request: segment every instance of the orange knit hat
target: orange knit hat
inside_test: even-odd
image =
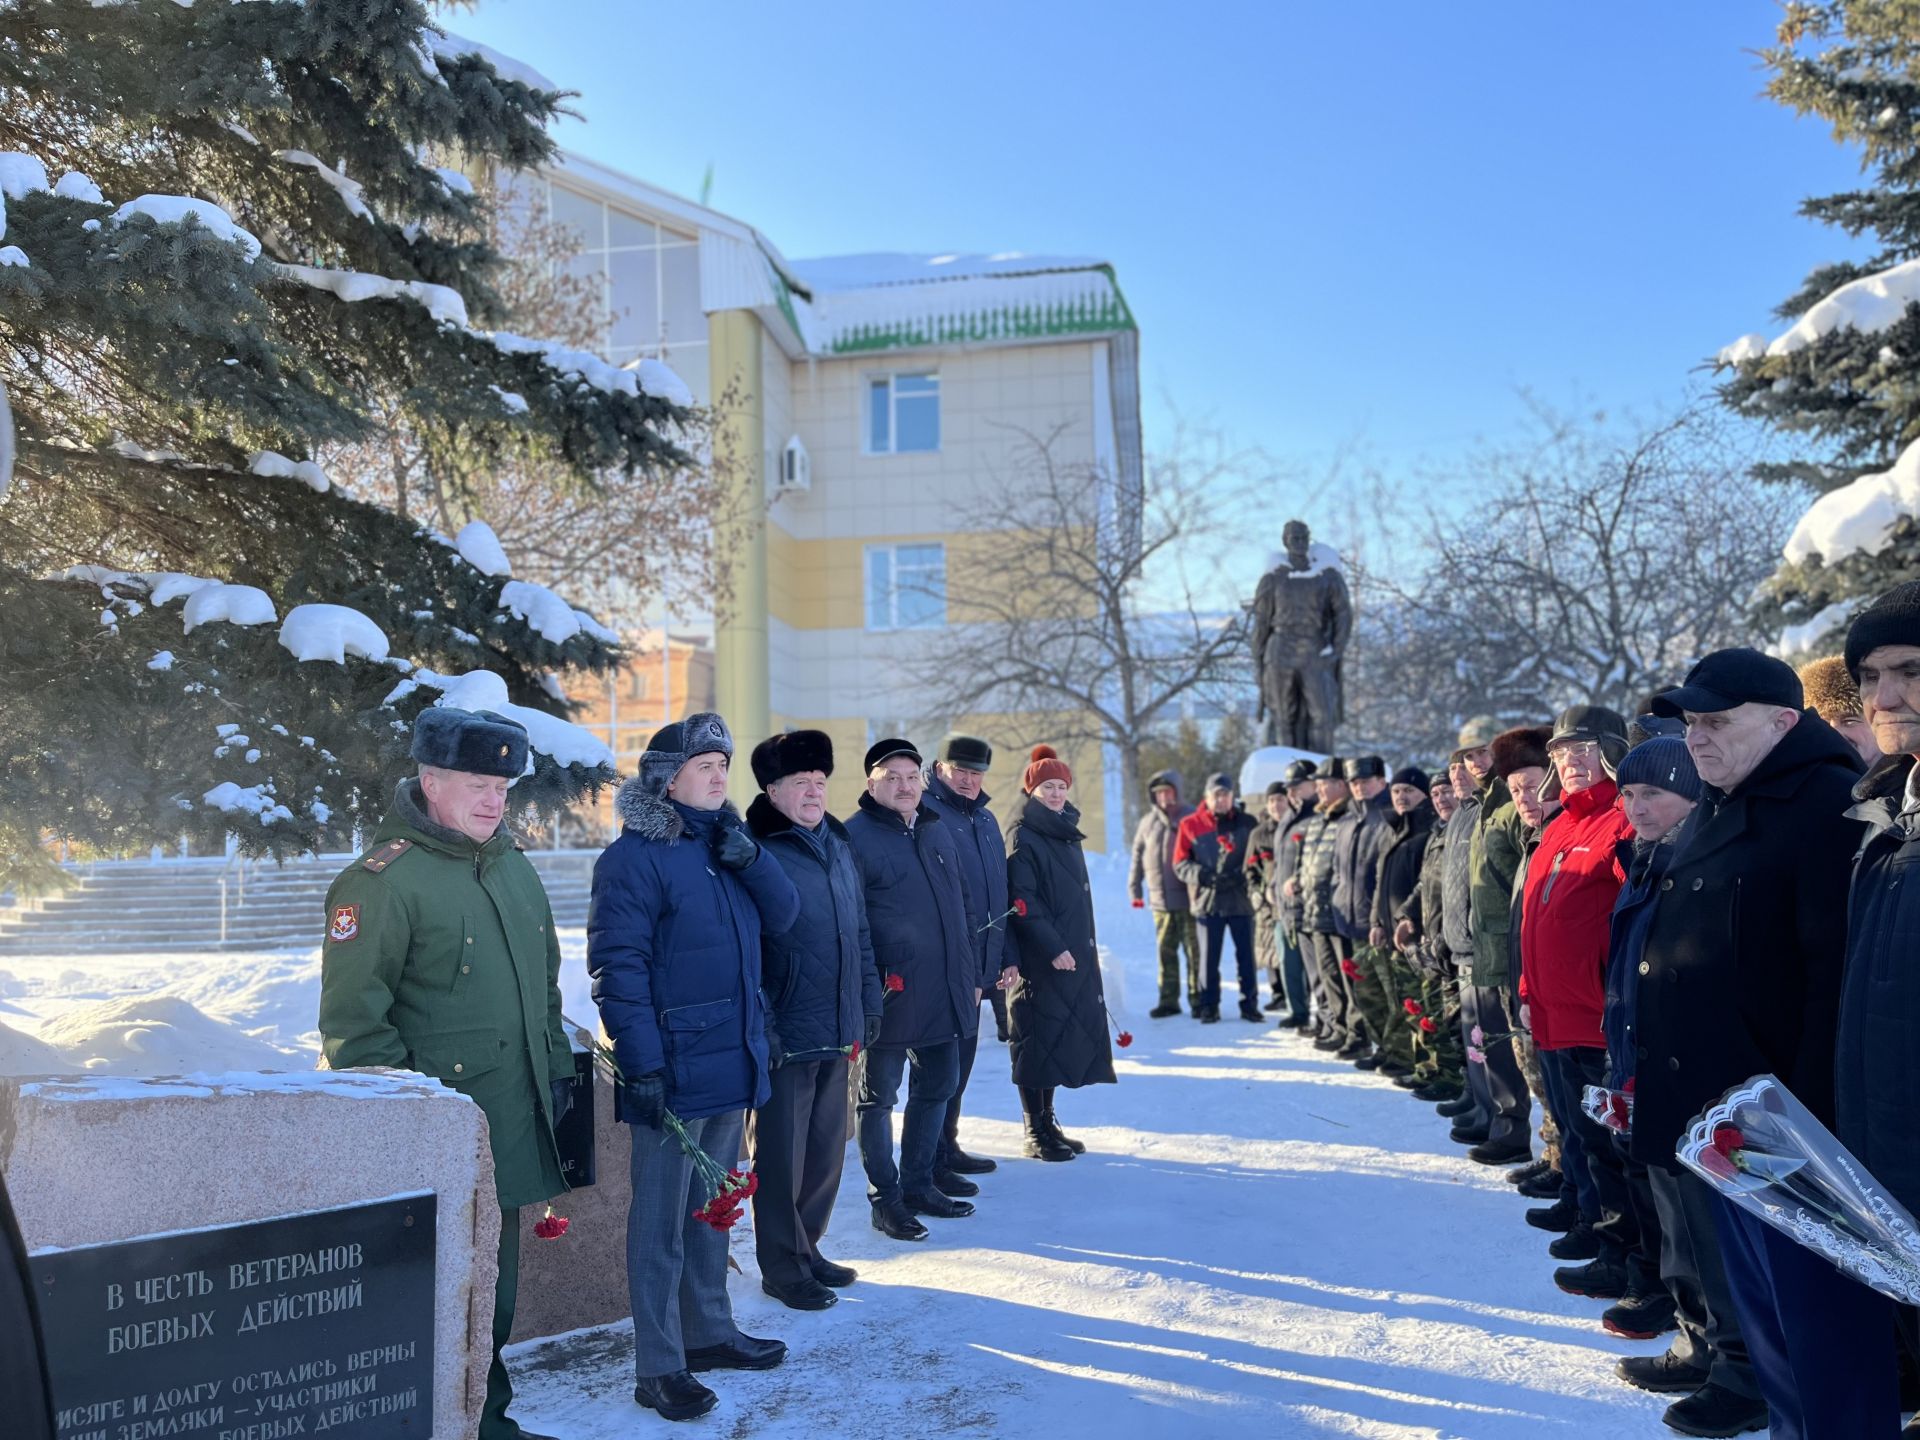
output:
[[[1033,746],[1023,778],[1023,787],[1028,794],[1034,793],[1043,782],[1052,779],[1057,779],[1070,785],[1074,782],[1071,769],[1057,754],[1053,748],[1044,744]]]

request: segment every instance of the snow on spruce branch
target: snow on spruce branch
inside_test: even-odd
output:
[[[1769,342],[1763,335],[1747,334],[1723,348],[1716,357],[1721,365],[1735,365],[1764,357],[1776,358],[1795,353],[1840,330],[1850,329],[1863,333],[1876,333],[1899,322],[1913,303],[1920,300],[1920,260],[1911,260],[1842,285],[1803,313],[1791,327]]]
[[[1828,565],[1856,552],[1877,556],[1891,543],[1893,527],[1904,518],[1920,516],[1920,440],[1907,447],[1888,471],[1865,475],[1820,497],[1803,515],[1784,546],[1783,555],[1788,562],[1805,562],[1817,554]]]
[[[423,669],[415,669],[409,677],[399,682],[383,701],[392,706],[422,687],[441,692],[437,705],[475,711],[489,711],[522,725],[528,732],[531,749],[546,755],[562,767],[578,765],[588,769],[617,769],[614,754],[601,739],[585,728],[539,710],[511,704],[504,679],[489,671],[473,671],[451,677]],[[530,757],[527,774],[533,771]]]

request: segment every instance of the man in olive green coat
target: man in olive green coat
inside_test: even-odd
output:
[[[540,1440],[505,1415],[513,1392],[499,1352],[511,1332],[517,1290],[519,1207],[544,1201],[566,1190],[552,1128],[570,1102],[574,1063],[561,1023],[558,945],[544,886],[504,824],[507,787],[525,769],[529,741],[524,727],[493,713],[435,707],[420,714],[411,745],[420,775],[401,782],[371,849],[337,877],[328,894],[319,1023],[326,1062],[333,1069],[381,1066],[418,1071],[471,1098],[487,1117],[501,1220],[491,1366],[478,1440]]]

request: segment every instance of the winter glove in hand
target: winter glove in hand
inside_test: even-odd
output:
[[[573,1081],[569,1079],[552,1079],[550,1083],[550,1091],[552,1124],[557,1127],[571,1108],[573,1103]]]
[[[623,1082],[621,1093],[623,1111],[625,1118],[655,1129],[660,1128],[665,1112],[664,1080],[662,1072],[652,1072]]]
[[[776,1070],[786,1062],[787,1052],[777,1033],[770,1026],[766,1032],[769,1071]]]
[[[870,1049],[877,1041],[882,1030],[883,1017],[878,1015],[869,1015],[865,1017],[864,1046]]]
[[[712,853],[718,864],[730,870],[741,871],[751,865],[758,853],[759,846],[743,828],[723,825],[717,828],[712,845]]]

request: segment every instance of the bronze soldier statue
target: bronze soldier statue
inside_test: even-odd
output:
[[[1266,743],[1331,754],[1335,746],[1337,725],[1344,719],[1341,668],[1352,625],[1352,605],[1343,575],[1329,555],[1318,561],[1312,554],[1309,526],[1295,518],[1282,529],[1287,559],[1260,579],[1253,607],[1253,656],[1259,674]]]

